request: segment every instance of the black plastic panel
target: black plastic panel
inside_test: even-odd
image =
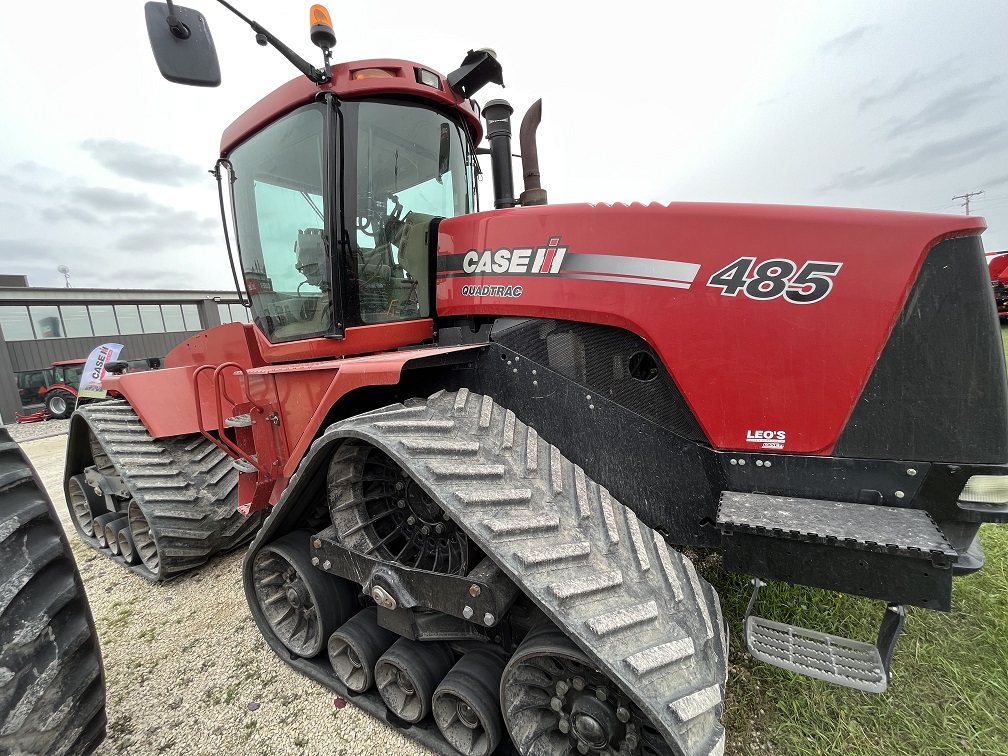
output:
[[[930,251],[881,356],[834,450],[835,456],[883,459],[909,459],[961,463],[999,464],[1008,461],[1008,387],[1001,333],[979,236],[946,239]]]
[[[498,321],[492,335],[492,340],[539,364],[549,368],[588,390],[636,413],[684,438],[700,443],[709,443],[684,398],[658,357],[644,340],[631,332],[615,327],[559,320],[536,319],[526,320]]]

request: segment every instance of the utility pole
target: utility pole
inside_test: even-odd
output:
[[[963,199],[964,201],[963,205],[965,208],[965,214],[968,215],[970,214],[969,206],[970,204],[970,198],[984,193],[983,189],[978,191],[966,193],[963,195],[954,196],[951,200]]]

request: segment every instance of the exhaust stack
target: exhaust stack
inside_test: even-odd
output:
[[[483,109],[483,115],[487,124],[487,136],[489,141],[493,179],[495,209],[510,208],[515,206],[513,175],[511,161],[511,127],[510,118],[514,110],[505,100],[492,100]]]
[[[528,110],[523,118],[520,128],[520,147],[523,171],[524,190],[520,196],[519,202],[522,206],[541,205],[547,204],[547,192],[541,188],[541,178],[539,169],[536,136],[536,131],[541,121],[542,109],[542,100],[538,99]]]

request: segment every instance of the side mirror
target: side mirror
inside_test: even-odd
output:
[[[171,82],[196,86],[218,86],[221,82],[219,61],[206,19],[198,11],[169,3],[147,2],[145,6],[146,23],[151,47],[159,69],[164,78]]]

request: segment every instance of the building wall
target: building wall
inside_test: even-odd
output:
[[[206,329],[237,320],[248,322],[247,311],[233,292],[144,290],[52,289],[10,286],[11,281],[5,281],[9,286],[0,285],[0,307],[21,321],[0,319],[0,424],[12,423],[22,406],[17,380],[17,373],[47,369],[53,362],[86,358],[95,347],[105,343],[120,343],[125,346],[120,359],[129,360],[164,356],[180,343],[199,332],[190,328],[194,325]],[[160,314],[166,305],[175,309],[189,307],[199,321],[186,315],[184,324],[176,318],[171,324],[167,316],[143,325],[144,333],[122,335],[65,337],[63,328],[55,329],[55,334],[40,331],[38,322],[27,329],[17,324],[24,320],[19,313],[51,310],[60,314],[54,319],[63,323],[70,312],[92,312],[91,306],[128,306],[138,304],[141,314],[145,305],[158,304],[161,308],[154,311]],[[91,329],[89,314],[80,330],[99,332],[97,328]],[[168,330],[173,325],[184,325],[188,330]],[[4,332],[10,325],[14,329],[6,339]]]
[[[142,334],[108,337],[61,338],[6,342],[6,346],[13,372],[48,368],[55,361],[86,358],[94,348],[104,343],[122,343],[125,347],[119,359],[139,359],[149,357],[163,357],[173,348],[199,331],[184,331],[186,332]]]

